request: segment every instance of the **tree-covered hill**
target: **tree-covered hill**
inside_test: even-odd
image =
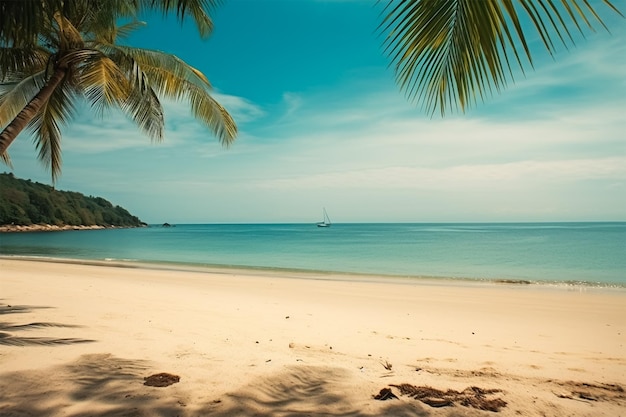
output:
[[[0,225],[22,225],[45,224],[60,226],[138,227],[146,225],[137,217],[132,215],[125,209],[119,206],[115,206],[108,201],[100,197],[86,196],[78,192],[60,191],[50,186],[28,180],[19,179],[10,173],[1,173],[0,178]]]

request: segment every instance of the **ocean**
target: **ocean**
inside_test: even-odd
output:
[[[425,223],[335,224],[327,228],[319,228],[312,224],[182,224],[165,227],[154,225],[146,228],[0,234],[0,255],[7,256],[152,263],[176,267],[240,268],[371,275],[395,277],[496,281],[527,281],[535,283],[613,287],[626,287],[626,222],[600,223],[453,223],[430,224]]]

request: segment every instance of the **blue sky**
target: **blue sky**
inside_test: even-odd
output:
[[[210,38],[201,41],[190,21],[184,25],[156,16],[146,16],[148,25],[127,42],[133,45],[173,53],[205,73],[213,85],[215,96],[235,116],[240,134],[228,150],[190,116],[184,103],[166,102],[166,131],[164,143],[154,144],[121,115],[113,113],[102,119],[85,108],[63,132],[63,172],[56,188],[100,196],[122,206],[148,223],[279,222],[319,222],[325,206],[334,222],[595,221],[626,219],[626,20],[610,13],[603,13],[612,33],[599,29],[552,59],[535,43],[535,66],[500,93],[462,114],[430,117],[406,99],[395,83],[376,30],[381,9],[374,0],[229,0],[214,13],[215,30]],[[16,176],[50,184],[49,173],[37,162],[35,146],[25,133],[9,148]]]

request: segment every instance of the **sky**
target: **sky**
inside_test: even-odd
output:
[[[209,39],[201,40],[191,21],[184,24],[154,14],[141,17],[149,24],[126,41],[130,45],[172,53],[203,72],[213,85],[213,95],[234,117],[240,131],[234,144],[226,148],[190,115],[185,102],[164,102],[166,123],[165,141],[155,144],[122,115],[113,112],[102,118],[83,105],[72,124],[63,129],[63,170],[55,188],[101,197],[123,207],[147,223],[314,223],[321,220],[324,207],[334,223],[371,222],[525,222],[548,221],[626,221],[626,20],[600,7],[611,33],[599,27],[558,52],[554,59],[546,54],[533,33],[530,37],[535,63],[523,74],[516,70],[515,82],[463,113],[430,116],[407,98],[397,85],[378,31],[382,8],[375,0],[229,0],[212,14],[215,28]],[[14,170],[2,165],[0,171],[12,172],[18,177],[51,185],[50,174],[36,159],[37,151],[31,138],[23,132],[9,149]]]

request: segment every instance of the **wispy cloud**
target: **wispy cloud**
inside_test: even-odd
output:
[[[283,95],[283,100],[286,106],[286,110],[285,112],[286,118],[290,116],[301,107],[302,103],[302,98],[300,95],[290,92],[284,92]]]
[[[477,189],[488,188],[494,190],[504,188],[515,187],[518,182],[524,182],[528,184],[570,183],[582,180],[607,180],[626,181],[626,157],[573,160],[525,161],[506,163],[460,165],[448,167],[428,168],[409,166],[395,166],[380,168],[340,171],[293,178],[285,178],[258,182],[259,186],[267,188],[299,189],[308,188],[371,189],[428,189],[461,191],[465,189]]]
[[[256,120],[266,115],[266,112],[261,107],[242,97],[219,93],[214,93],[213,96],[218,102],[224,106],[237,122],[243,123]]]

